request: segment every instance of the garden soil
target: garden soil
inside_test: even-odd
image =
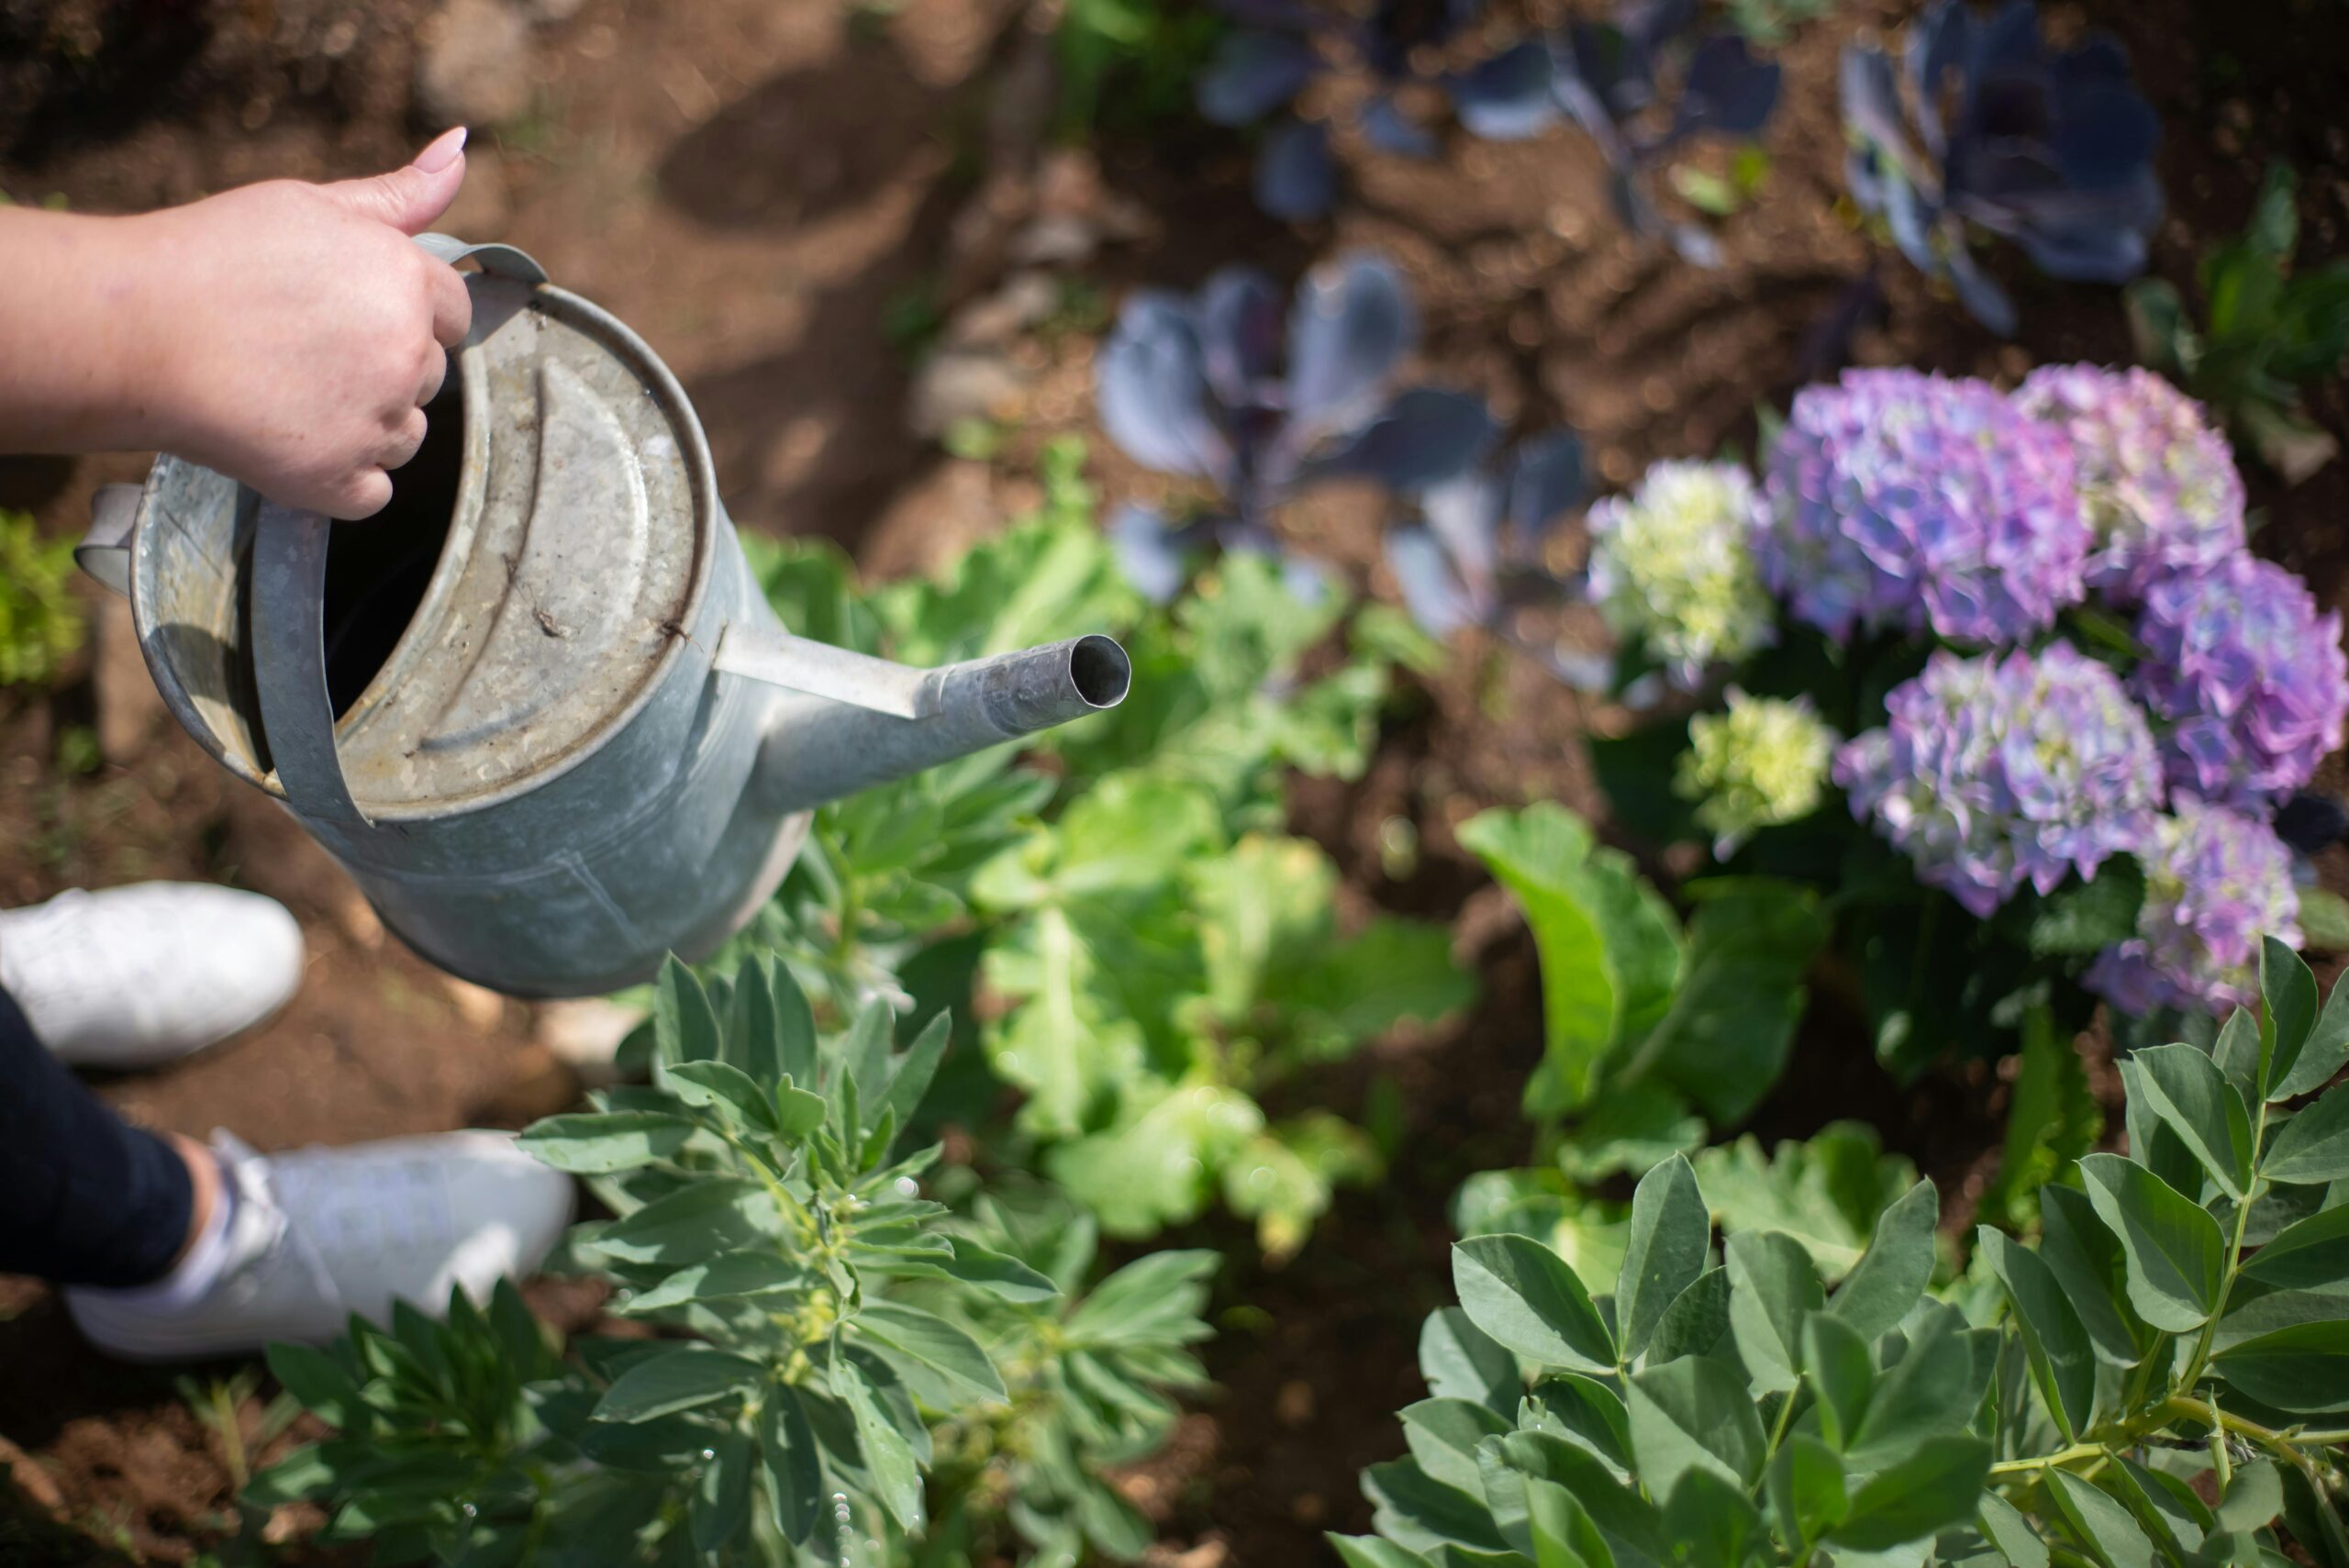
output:
[[[1620,486],[1653,459],[1752,448],[1755,415],[1817,371],[1811,328],[1867,275],[1869,253],[1842,197],[1833,73],[1839,44],[1903,8],[1850,4],[1796,39],[1760,196],[1720,225],[1726,265],[1700,272],[1632,242],[1614,226],[1588,145],[1565,131],[1517,146],[1454,140],[1432,164],[1364,158],[1334,221],[1296,231],[1252,213],[1244,149],[1198,128],[1165,124],[1073,154],[1038,142],[1040,35],[1013,0],[909,0],[863,10],[829,0],[468,0],[439,17],[417,2],[0,0],[0,192],[95,213],[135,210],[266,177],[338,178],[394,166],[430,132],[410,85],[455,18],[514,9],[488,40],[511,51],[485,89],[504,122],[476,131],[455,232],[516,242],[641,331],[679,373],[709,428],[727,506],[745,528],[833,539],[881,576],[933,566],[1033,499],[1020,462],[1050,433],[1085,430],[1101,304],[1137,282],[1186,286],[1234,260],[1288,274],[1334,249],[1384,247],[1410,273],[1425,317],[1424,371],[1486,394],[1523,429],[1564,422],[1585,434],[1599,480]],[[1530,941],[1451,835],[1476,809],[1548,796],[1598,809],[1579,738],[1627,721],[1519,662],[1474,649],[1406,695],[1364,780],[1297,784],[1297,819],[1341,860],[1353,913],[1384,906],[1453,922],[1485,995],[1462,1022],[1400,1035],[1287,1096],[1357,1112],[1378,1080],[1398,1088],[1405,1139],[1387,1185],[1346,1196],[1308,1247],[1280,1267],[1257,1262],[1242,1229],[1219,1221],[1170,1240],[1225,1251],[1209,1392],[1163,1456],[1124,1480],[1163,1530],[1152,1561],[1183,1568],[1272,1568],[1322,1560],[1319,1531],[1368,1528],[1355,1472],[1402,1447],[1392,1412],[1421,1393],[1411,1362],[1419,1318],[1449,1297],[1446,1201],[1462,1176],[1525,1159],[1515,1095],[1540,1050],[1539,986]],[[143,1124],[201,1136],[221,1126],[265,1150],[474,1125],[519,1126],[577,1095],[536,1010],[446,982],[390,939],[337,869],[267,802],[225,777],[161,715],[116,609],[92,596],[93,650],[56,689],[0,693],[0,904],[156,876],[227,881],[281,897],[303,922],[312,956],[301,998],[265,1028],[173,1070],[104,1082],[99,1092]],[[194,1368],[195,1385],[93,1356],[39,1284],[0,1282],[0,1562],[184,1562],[230,1529],[228,1448],[184,1396],[240,1369]],[[2241,228],[2266,161],[2285,156],[2301,171],[2306,251],[2337,253],[2349,212],[2349,14],[2321,0],[2272,0],[2258,11],[2207,0],[2047,6],[2054,26],[2119,29],[2166,128],[2161,166],[2174,211],[2155,241],[2155,270],[2187,286],[2199,246]],[[1855,1028],[1827,1021],[1798,1041],[1792,1094],[1760,1113],[1763,1137],[1798,1137],[1840,1116],[1866,1119],[1939,1183],[1954,1226],[1994,1166],[2003,1086],[1982,1066],[1898,1089],[1870,1064]],[[1994,341],[1896,261],[1880,270],[1882,307],[1854,339],[1855,358],[2015,380],[2035,361],[2129,356],[2118,294],[2043,281],[1999,256],[2024,322],[2019,344]],[[909,352],[941,322],[971,328],[1041,216],[1097,250],[1057,309],[988,361],[990,411],[1016,416],[1011,450],[992,465],[947,457],[908,415],[938,392]],[[2304,573],[2330,605],[2349,603],[2349,464],[2292,488],[2252,475],[2260,549]],[[95,483],[138,476],[138,461],[0,462],[0,506],[28,506],[51,534],[76,531]],[[1373,507],[1342,495],[1297,508],[1297,540],[1384,594]],[[1150,496],[1157,484],[1096,441],[1097,468],[1109,497]],[[593,1319],[595,1293],[547,1284],[533,1299],[566,1328]],[[2316,396],[2319,420],[2349,436],[2349,405],[2336,384]],[[247,1438],[260,1429],[266,1382],[240,1407]],[[297,1538],[318,1521],[295,1509],[270,1528]]]

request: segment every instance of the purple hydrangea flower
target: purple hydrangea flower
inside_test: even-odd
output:
[[[2299,577],[2279,566],[2240,553],[2204,572],[2158,580],[2147,591],[2135,632],[2146,653],[2135,674],[2136,692],[2154,713],[2174,725],[2163,741],[2164,762],[2174,788],[2264,816],[2281,795],[2307,783],[2324,756],[2341,745],[2349,701],[2349,657],[2344,657],[2339,613],[2319,614],[2313,596]]]
[[[2256,969],[2262,936],[2272,935],[2297,946],[2300,940],[2291,853],[2265,821],[2188,797],[2180,800],[2175,815],[2159,819],[2145,852],[2146,892],[2138,920],[2139,937],[2104,951],[2084,976],[2084,984],[2126,1012],[2142,1016],[2164,1005],[2217,1014],[2254,1002],[2258,988]]]
[[[2087,584],[2121,604],[2135,604],[2157,576],[2212,567],[2245,545],[2244,495],[2228,444],[2210,423],[2202,407],[2155,373],[2139,367],[2119,372],[2083,364],[2043,367],[2031,373],[2014,396],[2024,414],[2064,428],[2074,443],[2082,502],[2095,541],[2087,564]]]
[[[2088,876],[2110,855],[2136,849],[2150,830],[2162,792],[2159,765],[2147,722],[2111,671],[2058,640],[2037,656],[2022,651],[1965,659],[1937,651],[1921,674],[1894,689],[1887,698],[1888,724],[1850,741],[1838,754],[1833,777],[1849,793],[1855,817],[1873,817],[1879,834],[1909,855],[1921,881],[1944,889],[1976,917],[1987,917],[2027,882],[2045,895],[2074,871]]]
[[[1757,545],[1766,583],[1791,604],[1796,616],[1840,640],[1858,626],[1932,632],[1954,640],[1990,644],[2020,640],[2049,627],[2059,610],[2081,598],[2091,534],[2080,506],[2071,441],[2060,428],[2025,417],[2009,398],[1979,381],[1948,379],[1907,370],[1866,370],[1799,393],[1771,458],[1768,489],[1772,517]]]

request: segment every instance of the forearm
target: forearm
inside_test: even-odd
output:
[[[168,442],[160,388],[151,375],[159,331],[168,331],[155,269],[169,259],[149,254],[139,217],[93,217],[0,206],[0,450],[58,452],[145,449]]]

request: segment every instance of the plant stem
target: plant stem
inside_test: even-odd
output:
[[[2216,1306],[2201,1329],[2185,1373],[2176,1385],[2180,1393],[2191,1393],[2208,1361],[2217,1329],[2239,1276],[2239,1265],[2250,1212],[2261,1195],[2262,1186],[2256,1167],[2269,1107],[2264,1096],[2257,1109],[2251,1135],[2254,1173],[2237,1207],[2220,1296]]]
[[[1769,1463],[1778,1451],[1791,1425],[1792,1416],[1798,1398],[1800,1385],[1787,1391],[1768,1440],[1763,1469],[1764,1476],[1755,1482],[1752,1494],[1758,1496],[1765,1482]]]

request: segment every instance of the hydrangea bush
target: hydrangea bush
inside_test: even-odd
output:
[[[1600,777],[1627,828],[1648,838],[1709,838],[1726,870],[1784,877],[1831,894],[1839,936],[1887,1062],[1907,1072],[1949,1048],[2004,1053],[2028,1009],[2046,1006],[2059,1028],[2084,1024],[2100,997],[2130,1016],[2219,1012],[2245,997],[2259,930],[2298,940],[2303,904],[2326,900],[2274,825],[2343,740],[2349,685],[2342,625],[2293,573],[2248,552],[2242,481],[2200,406],[2148,373],[2069,364],[2036,370],[2015,390],[1905,370],[1857,371],[1799,393],[1763,457],[1759,504],[1743,529],[1728,521],[1746,493],[1734,465],[1669,462],[1590,512],[1592,595],[1622,644],[1615,679],[1628,701],[1658,666],[1693,700],[1628,737],[1593,743]],[[1827,731],[1841,732],[1829,787],[1806,792],[1797,760]]]

